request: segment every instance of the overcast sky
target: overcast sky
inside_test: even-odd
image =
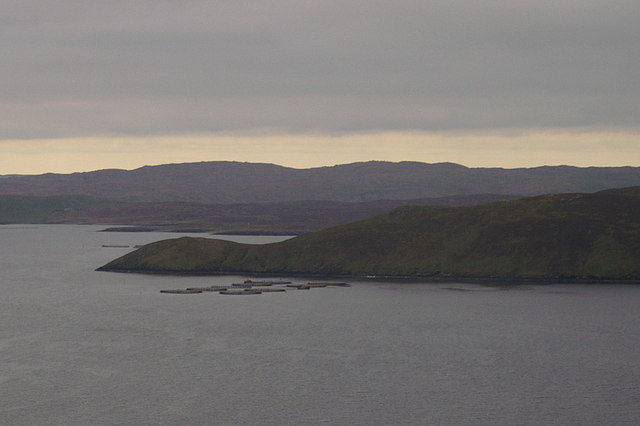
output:
[[[84,161],[68,164],[71,170],[90,167],[87,158],[95,158],[96,167],[130,166],[118,154],[117,142],[125,140],[134,152],[143,153],[136,164],[160,162],[171,152],[180,152],[187,160],[246,160],[258,145],[276,147],[263,160],[298,166],[339,163],[358,158],[393,159],[399,139],[407,148],[405,159],[438,160],[473,163],[462,154],[473,152],[477,165],[489,165],[488,135],[495,135],[503,153],[499,167],[524,165],[509,154],[529,149],[536,161],[551,164],[566,161],[561,152],[575,150],[575,163],[597,163],[607,151],[606,163],[640,165],[640,1],[592,0],[361,1],[357,0],[168,1],[110,0],[0,0],[0,156],[0,173],[34,172],[26,164],[35,165],[34,155],[51,164],[56,155],[85,154]],[[467,141],[463,148],[453,143],[449,158],[445,150],[453,135]],[[105,144],[111,147],[108,165],[104,161]],[[343,151],[334,149],[337,139]],[[586,151],[600,153],[587,158]]]

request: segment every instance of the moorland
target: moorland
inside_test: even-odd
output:
[[[584,168],[561,166],[518,169],[470,168],[450,163],[431,164],[414,162],[368,162],[307,169],[295,169],[269,164],[226,162],[202,162],[143,167],[135,170],[104,170],[82,173],[0,177],[0,223],[65,223],[119,225],[134,225],[143,230],[234,232],[245,233],[303,233],[351,222],[387,212],[402,205],[466,206],[548,193],[573,192],[592,192],[604,189],[640,185],[640,167],[594,167]]]

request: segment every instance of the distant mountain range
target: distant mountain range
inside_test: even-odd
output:
[[[100,270],[163,273],[248,273],[338,275],[428,276],[437,279],[457,277],[551,279],[640,280],[640,186],[588,194],[555,194],[517,200],[496,202],[470,207],[400,207],[387,214],[305,235],[279,243],[257,246],[200,238],[182,238],[149,244],[104,266]]]
[[[83,173],[63,174],[48,174],[33,176],[6,176],[0,179],[0,194],[49,196],[74,194],[119,200],[142,202],[189,202],[222,204],[241,203],[267,203],[309,200],[352,202],[365,202],[379,200],[403,200],[481,194],[519,195],[526,196],[547,193],[574,192],[592,192],[604,189],[640,185],[640,167],[594,167],[584,168],[561,166],[512,169],[490,168],[470,168],[450,163],[429,164],[416,162],[368,162],[307,169],[295,169],[269,164],[229,162],[202,162],[143,167],[135,170],[103,170]]]

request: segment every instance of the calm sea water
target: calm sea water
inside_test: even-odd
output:
[[[0,226],[0,425],[315,425],[388,425],[457,424],[492,425],[640,424],[640,286],[608,285],[561,285],[494,287],[470,284],[415,284],[384,282],[354,282],[351,288],[328,288],[240,297],[205,293],[197,295],[165,295],[159,289],[231,283],[248,277],[170,277],[94,272],[95,268],[132,249],[102,247],[102,245],[134,245],[175,236],[161,233],[100,233],[92,226]],[[265,243],[270,237],[236,237],[244,242]]]

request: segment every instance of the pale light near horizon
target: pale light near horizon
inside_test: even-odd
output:
[[[452,162],[471,167],[498,167],[509,168],[551,165],[596,166],[640,166],[640,134],[636,132],[574,131],[521,131],[517,132],[387,132],[364,134],[325,135],[311,134],[231,135],[227,134],[138,137],[36,139],[0,141],[0,174],[29,174],[82,172],[109,168],[132,169],[146,165],[206,161],[233,161],[271,163],[296,168],[307,168],[373,160],[393,161]]]

